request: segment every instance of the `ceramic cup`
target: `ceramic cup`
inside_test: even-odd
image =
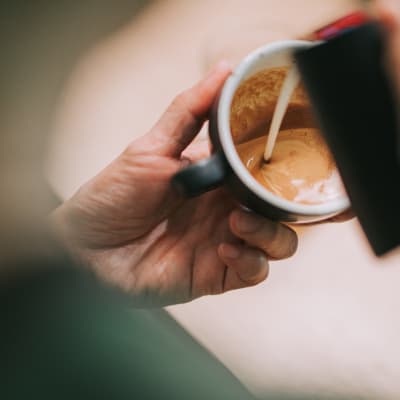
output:
[[[296,40],[286,40],[272,43],[262,47],[249,54],[237,67],[225,83],[211,113],[209,127],[209,133],[212,146],[212,153],[209,158],[187,167],[176,174],[173,178],[172,183],[174,187],[187,197],[197,196],[225,184],[234,197],[245,207],[257,213],[274,220],[295,223],[321,221],[341,213],[350,207],[350,202],[346,196],[321,204],[311,205],[301,204],[289,201],[270,192],[254,178],[239,158],[233,140],[230,128],[230,114],[232,100],[237,89],[242,82],[254,74],[267,68],[288,66],[293,62],[292,56],[295,51],[308,48],[315,45],[315,42]]]

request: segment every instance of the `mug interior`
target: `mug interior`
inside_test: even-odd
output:
[[[284,67],[291,65],[292,61],[292,53],[294,49],[307,48],[315,45],[315,43],[306,41],[296,40],[289,40],[287,41],[282,41],[261,47],[250,54],[239,64],[227,81],[221,93],[218,111],[218,126],[221,144],[227,159],[235,173],[246,186],[259,197],[269,203],[287,212],[307,216],[314,216],[331,215],[339,213],[350,207],[349,199],[345,196],[319,204],[302,204],[290,201],[273,194],[254,178],[250,172],[242,162],[237,152],[233,138],[230,125],[231,107],[234,95],[241,83],[250,77],[259,72],[269,68]]]

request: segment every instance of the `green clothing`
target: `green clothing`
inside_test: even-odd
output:
[[[217,361],[162,311],[134,310],[107,289],[102,287],[88,274],[65,265],[61,268],[56,268],[50,263],[43,272],[16,281],[10,286],[1,288],[1,302],[0,306],[2,323],[0,332],[2,373],[0,378],[2,390],[6,395],[2,399],[173,399],[247,399],[251,397],[238,381]]]

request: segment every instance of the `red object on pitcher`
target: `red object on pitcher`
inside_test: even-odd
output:
[[[319,29],[312,34],[312,40],[327,40],[332,38],[336,36],[342,32],[347,30],[353,28],[357,27],[367,22],[371,21],[370,17],[366,12],[362,11],[356,11],[337,20]]]

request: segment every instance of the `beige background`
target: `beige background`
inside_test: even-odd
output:
[[[256,394],[271,390],[282,390],[298,394],[305,393],[350,395],[359,398],[400,399],[400,353],[398,343],[400,335],[400,292],[400,252],[379,261],[373,257],[356,221],[338,225],[322,225],[300,229],[300,247],[296,256],[284,262],[273,263],[269,280],[260,286],[169,308],[172,315],[213,352]],[[125,27],[92,50],[79,64],[72,76],[60,106],[48,168],[49,179],[60,194],[66,198],[117,155],[131,139],[146,132],[175,94],[198,79],[215,60],[223,56],[235,62],[257,46],[279,38],[291,38],[331,20],[354,8],[356,2],[344,0],[161,0],[148,7],[135,22]]]

